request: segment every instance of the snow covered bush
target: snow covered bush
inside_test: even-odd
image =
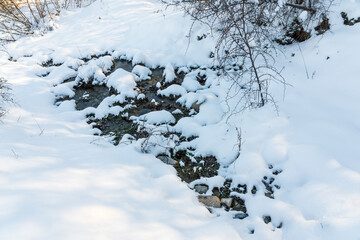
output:
[[[83,4],[92,2],[92,0],[0,0],[0,41],[5,42],[14,41],[22,36],[32,34],[36,31],[45,32],[52,29],[53,25],[51,21],[54,17],[60,13],[61,9],[65,9],[72,6],[75,7],[81,7]]]
[[[0,77],[0,118],[3,117],[6,112],[5,106],[4,105],[8,103],[13,103],[14,101],[12,95],[9,91],[11,90],[7,82],[4,78]]]
[[[162,0],[166,5],[180,7],[196,21],[201,22],[209,26],[217,42],[214,55],[225,76],[232,81],[228,99],[238,98],[240,104],[236,104],[240,109],[262,107],[268,102],[275,103],[268,89],[271,82],[277,82],[286,85],[285,79],[281,76],[281,70],[274,67],[274,58],[279,50],[279,42],[290,44],[294,41],[303,41],[309,38],[313,27],[319,24],[320,20],[326,18],[327,9],[331,4],[331,0],[322,1],[314,0],[281,0],[277,1],[255,0],[185,0],[181,1],[175,0]]]

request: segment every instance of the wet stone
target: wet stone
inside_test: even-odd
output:
[[[267,192],[266,191],[265,196],[271,199],[274,199],[274,197],[273,193],[269,192]]]
[[[248,218],[248,214],[243,212],[239,212],[241,213],[236,213],[233,218],[236,219],[240,219],[241,220],[246,218],[247,216]]]
[[[265,224],[267,224],[271,222],[271,216],[267,215],[263,217],[263,220]]]
[[[229,208],[231,208],[233,203],[233,199],[231,198],[222,198],[221,200],[221,204],[226,207]]]
[[[218,170],[220,166],[215,157],[211,156],[207,157],[195,157],[191,156],[187,150],[182,150],[175,153],[172,157],[180,163],[174,166],[177,171],[179,177],[185,182],[189,183],[202,177],[213,177],[218,174]]]
[[[251,191],[252,194],[255,195],[257,191],[256,185],[255,187],[254,185]]]
[[[274,175],[278,175],[283,171],[281,170],[275,170],[271,173]]]
[[[269,184],[272,184],[273,183],[275,179],[272,177],[269,179]]]
[[[231,190],[242,194],[246,194],[247,192],[247,186],[246,184],[242,185],[243,184],[237,184],[239,185],[235,188],[232,188]]]
[[[200,194],[204,194],[208,191],[209,187],[207,185],[203,184],[198,184],[194,186],[194,190]]]
[[[246,208],[245,201],[243,199],[239,198],[235,198],[234,201],[233,205],[232,210],[245,212],[246,214],[247,210]]]
[[[273,188],[271,184],[274,180],[274,178],[270,178],[264,177],[264,181],[263,179],[262,182],[264,185],[266,189],[265,196],[269,198],[274,199],[274,192]]]

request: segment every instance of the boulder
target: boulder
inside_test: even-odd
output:
[[[232,208],[231,207],[233,203],[233,199],[231,198],[222,198],[221,200],[221,204],[228,208]]]
[[[271,222],[271,216],[267,215],[265,216],[263,216],[264,223],[267,224]]]
[[[219,208],[221,207],[221,203],[220,199],[216,196],[199,196],[198,198],[199,202],[203,203],[205,206],[210,207]]]

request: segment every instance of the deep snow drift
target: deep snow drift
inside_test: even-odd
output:
[[[148,67],[165,66],[165,81],[172,82],[174,67],[187,66],[210,66],[213,60],[208,57],[214,43],[211,37],[198,42],[195,37],[209,31],[203,26],[195,25],[188,39],[191,22],[179,12],[166,11],[154,0],[98,1],[86,8],[64,13],[57,21],[57,29],[45,35],[25,38],[7,46],[7,53],[1,53],[0,74],[12,83],[18,106],[12,106],[0,126],[0,239],[261,239],[358,239],[360,235],[360,145],[359,99],[358,93],[360,69],[357,62],[360,25],[343,27],[339,12],[346,10],[350,16],[360,16],[360,4],[349,0],[335,6],[331,17],[332,29],[323,36],[316,36],[305,42],[284,48],[284,54],[278,57],[278,66],[285,66],[283,74],[290,85],[283,96],[283,86],[273,85],[270,90],[278,101],[279,115],[269,106],[228,117],[223,97],[228,85],[209,73],[209,90],[204,89],[194,81],[190,74],[182,84],[159,90],[159,94],[177,94],[184,105],[199,101],[205,101],[198,114],[178,122],[176,126],[186,136],[199,136],[192,143],[196,148],[197,153],[215,155],[226,168],[221,168],[217,178],[202,180],[214,186],[230,176],[234,183],[258,186],[260,192],[265,190],[261,179],[272,172],[268,165],[283,171],[274,180],[281,188],[274,193],[275,199],[266,198],[263,194],[244,194],[249,216],[243,220],[233,219],[230,213],[220,209],[211,214],[197,201],[196,194],[177,177],[174,169],[158,160],[151,154],[141,154],[136,144],[114,146],[101,137],[92,135],[95,131],[86,122],[84,111],[75,111],[74,101],[63,102],[59,107],[54,105],[56,94],[72,94],[71,87],[60,83],[68,78],[77,76],[83,79],[94,76],[97,81],[104,81],[122,93],[118,97],[139,97],[133,88],[139,79],[146,79],[150,74]],[[85,66],[81,59],[106,52],[115,57],[124,56],[135,64],[144,63],[148,68],[137,66],[132,73],[120,70],[107,77],[103,74],[112,60],[104,56],[100,64],[89,62]],[[143,118],[151,123],[173,120],[171,113],[157,112]],[[241,127],[243,141],[241,155],[236,159],[236,127]],[[45,69],[40,64],[50,60],[62,66]],[[96,110],[96,114],[105,114],[119,109],[103,107]],[[262,218],[271,215],[271,223],[265,224]],[[39,77],[49,71],[48,77]],[[282,228],[276,228],[282,222]]]

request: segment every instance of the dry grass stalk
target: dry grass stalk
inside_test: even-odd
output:
[[[53,15],[58,15],[62,9],[68,8],[72,6],[77,7],[82,7],[85,2],[89,4],[93,0],[0,0],[0,42],[8,42],[15,41],[21,36],[33,34],[35,30],[45,26],[48,19],[52,19]],[[46,28],[46,26],[45,30],[50,30]]]

